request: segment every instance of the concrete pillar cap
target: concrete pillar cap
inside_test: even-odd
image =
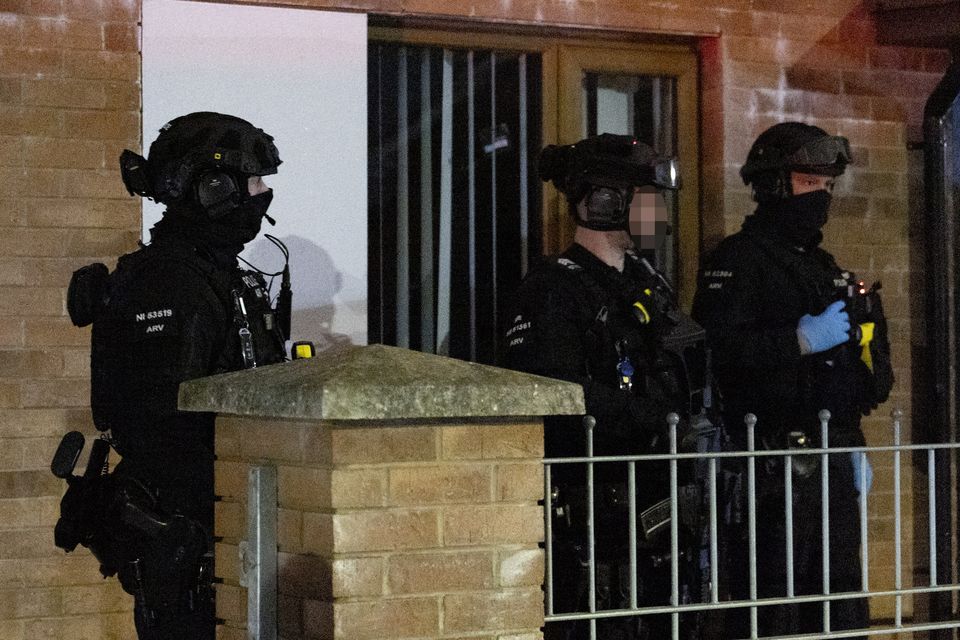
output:
[[[277,418],[335,420],[377,420],[564,415],[579,415],[585,413],[582,387],[578,384],[379,344],[362,346],[349,345],[335,347],[317,353],[315,357],[182,382],[179,391],[179,410]]]

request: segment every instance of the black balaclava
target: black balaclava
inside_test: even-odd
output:
[[[271,189],[255,196],[248,196],[232,211],[217,219],[210,219],[200,205],[192,201],[178,203],[169,205],[162,218],[151,230],[151,242],[179,241],[192,245],[202,250],[219,264],[227,267],[236,265],[236,258],[246,244],[254,239],[259,233],[263,218],[272,200],[273,194]]]
[[[832,197],[827,190],[817,190],[799,195],[792,195],[777,202],[761,204],[757,210],[757,215],[776,229],[780,234],[794,245],[806,249],[811,249],[819,245],[823,238],[822,228],[826,224]]]
[[[273,195],[272,188],[262,193],[244,198],[234,210],[214,221],[214,226],[221,230],[225,233],[240,240],[245,244],[251,241],[259,234],[263,219],[272,201]]]

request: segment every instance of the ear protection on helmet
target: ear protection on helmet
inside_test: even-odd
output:
[[[586,196],[587,220],[579,222],[584,226],[597,230],[613,230],[623,228],[626,223],[628,210],[633,189],[620,189],[607,186],[591,186]]]
[[[751,178],[751,188],[753,197],[756,202],[763,204],[771,204],[782,200],[792,195],[792,189],[789,176],[789,170],[779,169],[757,174]]]
[[[215,170],[202,173],[196,181],[196,188],[197,200],[211,219],[217,219],[232,211],[239,203],[242,195],[235,177],[227,172]]]
[[[161,128],[159,136],[151,145],[147,161],[131,152],[121,159],[125,182],[132,191],[168,205],[191,199],[212,218],[223,216],[234,208],[247,196],[245,176],[261,176],[275,174],[281,161],[272,137],[243,119],[230,115],[211,112],[196,112],[173,119]],[[137,169],[144,168],[146,183],[138,182]]]

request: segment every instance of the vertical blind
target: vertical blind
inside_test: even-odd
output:
[[[485,363],[498,363],[499,338],[508,302],[533,257],[541,253],[540,235],[541,185],[536,173],[536,159],[541,147],[541,60],[538,54],[485,50],[462,50],[372,42],[368,50],[369,211],[368,340]]]

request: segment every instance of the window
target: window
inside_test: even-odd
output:
[[[499,341],[501,302],[517,287],[532,255],[539,255],[540,189],[535,167],[530,167],[540,148],[540,56],[533,54],[487,50],[456,50],[437,47],[373,43],[369,46],[369,156],[370,312],[368,325],[371,342],[379,342],[481,362],[495,363]]]

